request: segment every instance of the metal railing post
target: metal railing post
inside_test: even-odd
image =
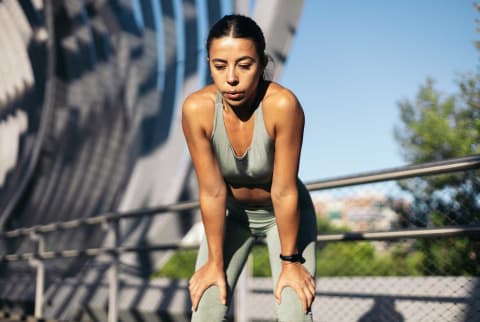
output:
[[[36,263],[37,269],[36,278],[35,301],[34,315],[36,319],[42,319],[43,317],[43,306],[44,298],[43,294],[45,282],[45,267],[43,262],[37,259]]]
[[[31,264],[36,267],[36,273],[35,296],[35,300],[34,317],[37,319],[43,319],[43,305],[44,299],[43,295],[45,283],[45,266],[43,262],[38,258],[30,260]],[[36,233],[31,233],[30,238],[38,243],[37,250],[39,255],[43,254],[45,250],[45,244],[44,237]]]
[[[111,262],[108,274],[109,285],[108,304],[108,322],[118,322],[118,294],[119,286],[118,288],[119,279],[118,281],[119,271],[119,258],[118,254],[115,250],[111,255]],[[108,230],[112,233],[113,241],[113,247],[116,248],[119,246],[119,237],[120,233],[119,228],[119,224],[118,220],[115,220],[110,223]]]

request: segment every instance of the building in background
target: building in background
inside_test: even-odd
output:
[[[317,216],[329,220],[331,224],[337,227],[343,227],[348,228],[352,231],[388,231],[399,227],[401,223],[401,217],[391,205],[397,206],[401,204],[404,209],[409,206],[409,201],[405,199],[391,200],[392,198],[381,192],[366,192],[352,195],[335,196],[326,194],[320,195],[319,193],[312,198],[316,210]]]

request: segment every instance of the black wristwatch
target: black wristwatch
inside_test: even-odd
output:
[[[297,254],[288,255],[284,255],[280,254],[280,259],[284,261],[293,262],[297,262],[302,263],[305,261],[301,254],[299,253],[295,253]]]

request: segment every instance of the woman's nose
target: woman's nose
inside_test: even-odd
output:
[[[236,85],[238,82],[238,78],[236,73],[235,68],[230,68],[228,71],[227,75],[227,79],[226,80],[228,84],[232,85]]]

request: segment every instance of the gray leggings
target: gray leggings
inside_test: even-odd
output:
[[[227,305],[220,304],[218,287],[214,286],[208,288],[204,293],[199,303],[197,311],[192,314],[192,322],[207,322],[226,321],[226,314],[231,301],[234,288],[256,238],[264,238],[267,244],[273,280],[273,288],[275,288],[281,271],[280,248],[280,241],[273,208],[253,208],[246,209],[235,203],[230,201],[227,206],[228,212],[226,220],[224,248],[224,262],[227,280]],[[304,266],[314,277],[316,268],[315,244],[317,235],[315,211],[308,192],[300,182],[299,189],[300,227],[298,236],[297,247],[305,259]],[[300,301],[295,291],[290,288],[285,288],[282,293],[282,301],[280,305],[276,304],[277,312],[279,321],[292,322],[308,322],[313,320],[311,312],[305,314],[302,309]],[[205,238],[201,244],[196,264],[196,270],[206,263],[208,256],[208,248]]]

